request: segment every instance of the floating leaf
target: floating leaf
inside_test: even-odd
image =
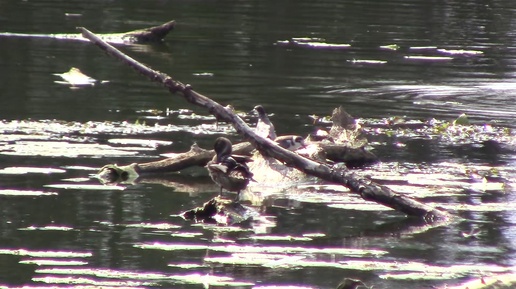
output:
[[[453,121],[453,125],[455,126],[460,125],[466,125],[464,126],[470,125],[470,123],[468,117],[465,113],[462,113],[457,119]]]

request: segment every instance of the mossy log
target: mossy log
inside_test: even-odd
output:
[[[282,148],[272,141],[258,136],[230,107],[226,107],[195,91],[192,86],[175,80],[169,75],[152,69],[127,56],[92,33],[84,28],[79,28],[83,35],[108,54],[120,60],[150,79],[163,85],[172,93],[180,93],[188,102],[206,109],[218,119],[231,123],[239,134],[245,138],[257,149],[263,154],[274,158],[288,166],[294,167],[306,174],[314,176],[333,183],[340,184],[346,187],[352,192],[359,194],[363,199],[379,203],[411,216],[415,216],[423,219],[428,222],[451,220],[450,214],[427,205],[405,195],[398,193],[387,187],[374,182],[367,178],[361,177],[344,167],[335,167],[303,157],[295,153]]]

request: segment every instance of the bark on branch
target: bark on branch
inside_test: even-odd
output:
[[[416,216],[422,218],[428,222],[449,220],[451,216],[446,212],[439,210],[406,196],[395,192],[387,187],[376,183],[371,180],[361,177],[343,167],[334,167],[305,158],[295,153],[282,148],[272,141],[258,136],[240,117],[236,115],[230,107],[226,107],[195,91],[191,85],[175,80],[167,74],[154,70],[126,55],[107,43],[85,28],[78,28],[82,33],[82,35],[110,55],[120,60],[151,80],[160,83],[173,93],[180,93],[188,102],[206,109],[218,119],[231,123],[239,134],[246,138],[254,147],[264,154],[274,158],[287,165],[295,168],[309,175],[315,176],[324,180],[343,185],[366,200],[373,201],[412,216]]]

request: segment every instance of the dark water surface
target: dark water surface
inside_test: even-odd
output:
[[[189,109],[200,115],[208,114],[152,83],[88,43],[45,38],[0,36],[0,226],[0,285],[9,288],[21,286],[56,286],[201,288],[206,287],[270,288],[276,286],[303,288],[334,288],[344,278],[358,278],[375,288],[429,288],[496,273],[516,271],[516,210],[514,134],[506,139],[502,148],[491,149],[484,140],[464,146],[427,141],[423,138],[391,139],[373,138],[373,147],[383,162],[364,170],[399,190],[458,213],[469,221],[415,233],[408,230],[413,225],[398,213],[373,206],[370,211],[346,206],[349,200],[364,203],[357,197],[343,197],[339,189],[330,187],[320,193],[314,185],[293,193],[283,192],[261,208],[262,221],[232,227],[202,226],[171,216],[205,202],[218,193],[203,169],[193,169],[156,182],[151,180],[117,186],[102,186],[89,176],[108,163],[126,164],[159,159],[159,153],[184,151],[194,142],[208,148],[222,131],[213,130],[213,121],[194,116],[178,117],[176,110]],[[488,135],[492,128],[509,131],[516,128],[516,2],[509,0],[477,1],[147,1],[31,1],[9,0],[0,2],[0,32],[35,34],[75,33],[75,27],[82,26],[99,33],[124,32],[177,20],[176,29],[160,44],[120,46],[124,52],[158,70],[163,71],[223,104],[232,104],[237,110],[248,111],[260,103],[269,111],[280,134],[295,133],[304,135],[312,130],[310,115],[327,115],[340,104],[355,117],[375,121],[397,116],[409,119],[450,121],[464,113]],[[54,81],[73,66],[90,76],[110,83],[82,89],[71,89]],[[141,140],[135,144],[120,143],[120,138]],[[481,179],[487,171],[497,177]],[[460,233],[480,232],[469,238]],[[240,138],[233,132],[228,132],[234,141]],[[142,140],[162,141],[142,144]]]

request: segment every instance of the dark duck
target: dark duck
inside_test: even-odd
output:
[[[232,155],[232,144],[230,140],[224,137],[218,137],[214,144],[214,149],[216,154],[210,162],[206,166],[210,176],[215,183],[221,187],[221,195],[223,189],[232,192],[237,192],[236,200],[238,200],[240,192],[246,188],[251,180],[253,180],[253,175],[250,171],[246,163],[252,160],[248,157],[244,156]]]

